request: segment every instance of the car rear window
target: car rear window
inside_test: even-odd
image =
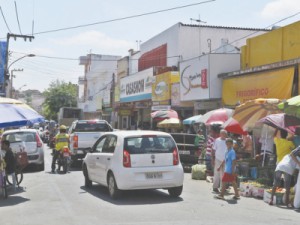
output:
[[[20,142],[36,142],[35,133],[31,132],[15,132],[17,133],[12,133],[6,134],[3,136],[3,140],[7,140],[11,143]]]
[[[111,131],[111,129],[109,125],[105,123],[90,123],[86,122],[88,123],[77,123],[74,130],[76,132],[90,132],[99,131],[106,132]]]
[[[140,137],[135,137],[125,138],[124,141],[124,149],[127,151],[131,154],[136,154],[155,153],[172,153],[174,149],[175,147],[176,149],[176,144],[171,137],[165,136],[144,136]]]

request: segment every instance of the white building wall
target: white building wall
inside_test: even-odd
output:
[[[129,55],[129,75],[130,75],[134,74],[138,72],[138,59],[140,58],[141,54],[140,52],[136,52],[131,55]]]
[[[87,101],[84,105],[85,112],[93,112],[97,111],[102,104],[98,102],[104,98],[104,91],[107,86],[111,84],[113,78],[113,74],[117,75],[117,61],[121,58],[120,56],[102,55],[97,55],[93,54],[91,57],[91,62],[88,70],[86,74],[87,86]]]
[[[214,50],[218,49],[221,45],[223,39],[228,39],[228,43],[235,46],[239,48],[246,44],[246,39],[252,37],[262,34],[266,33],[266,31],[256,29],[248,28],[221,27],[215,26],[205,26],[191,25],[187,25],[180,23],[178,23],[157,35],[145,42],[141,44],[141,55],[158,47],[162,45],[167,43],[167,66],[178,66],[178,62],[181,60],[185,60],[202,55],[202,52],[206,54]],[[208,41],[210,41],[211,46],[209,47]],[[180,57],[174,57],[172,56],[182,56]]]

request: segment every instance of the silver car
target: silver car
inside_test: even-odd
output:
[[[9,130],[4,132],[2,136],[2,140],[8,140],[10,143],[10,148],[11,146],[13,152],[25,151],[27,152],[29,164],[33,164],[37,166],[39,170],[44,170],[44,146],[42,141],[38,133],[38,130],[32,129],[18,129],[14,130]]]

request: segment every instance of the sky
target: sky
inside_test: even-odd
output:
[[[128,56],[128,49],[139,49],[138,43],[142,43],[177,23],[198,24],[190,18],[203,20],[206,25],[255,28],[270,28],[270,25],[284,26],[300,20],[300,0],[194,0],[50,0],[0,0],[0,4],[4,17],[0,14],[0,40],[5,42],[7,33],[30,35],[36,37],[30,42],[19,38],[15,40],[10,38],[9,49],[11,55],[8,65],[26,54],[35,54],[35,57],[26,57],[11,65],[10,70],[23,68],[23,72],[14,72],[13,87],[18,90],[36,89],[42,91],[48,88],[50,83],[58,79],[67,82],[77,83],[79,76],[84,76],[84,68],[79,63],[78,58],[90,53],[108,55]],[[133,18],[104,23],[101,22],[184,6],[201,3],[193,6]],[[99,23],[94,25],[54,32],[54,30],[79,26],[94,23]]]

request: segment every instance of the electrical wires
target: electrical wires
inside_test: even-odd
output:
[[[14,1],[15,7],[16,16],[17,20],[20,33],[21,35],[22,33],[19,20],[17,6],[16,1]]]
[[[108,23],[135,18],[149,15],[156,14],[164,12],[171,11],[184,8],[190,7],[198,5],[212,2],[217,0],[207,0],[209,1],[204,1],[196,3],[180,6],[175,7],[171,8],[154,11],[140,14],[113,19],[86,24],[61,28],[46,31],[42,31],[34,33],[34,35],[44,34],[49,33],[64,31],[68,30],[75,29],[102,24]]]
[[[2,9],[0,5],[0,7],[1,13],[4,21],[9,32],[11,33],[11,31],[8,25],[6,20]]]

